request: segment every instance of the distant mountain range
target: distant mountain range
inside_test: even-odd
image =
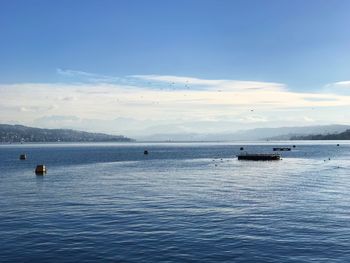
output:
[[[3,143],[26,142],[128,142],[133,141],[132,139],[125,137],[121,135],[111,135],[100,133],[92,133],[86,132],[67,129],[44,129],[29,127],[21,125],[14,125],[0,124],[0,142]]]
[[[334,134],[328,134],[324,135],[320,134],[311,135],[303,136],[294,136],[290,139],[295,140],[350,140],[350,129],[343,132]]]
[[[205,134],[197,133],[172,133],[157,134],[146,136],[139,136],[137,139],[141,141],[226,141],[240,141],[273,140],[337,140],[350,139],[350,125],[319,125],[317,126],[293,127],[267,128],[260,128],[244,130],[233,132]],[[102,133],[93,133],[68,129],[45,129],[29,127],[21,125],[14,125],[0,124],[0,143],[29,142],[130,142],[135,140],[121,135],[110,135]]]
[[[261,128],[242,130],[234,132],[216,133],[207,134],[195,133],[169,133],[155,134],[147,136],[140,136],[136,139],[144,141],[231,141],[254,140],[289,140],[297,136],[305,136],[315,134],[319,134],[324,135],[343,132],[348,129],[350,129],[350,125],[318,125],[316,126],[292,127],[266,128]]]

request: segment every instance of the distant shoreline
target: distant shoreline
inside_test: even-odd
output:
[[[131,142],[135,140],[130,138],[121,135],[112,135],[101,133],[94,133],[69,129],[44,129],[24,126],[22,125],[16,125],[0,124],[0,143],[47,143],[52,143],[71,142],[75,143],[86,142]]]
[[[339,143],[340,144],[350,144],[350,140],[293,140],[265,141],[261,140],[249,141],[170,141],[135,141],[122,141],[118,142],[114,141],[94,142],[25,142],[21,143],[17,142],[8,143],[4,142],[0,142],[0,146],[12,146],[16,147],[21,146],[25,147],[26,146],[75,146],[73,145],[82,146],[91,146],[126,145],[124,146],[131,145],[145,145],[149,146],[154,145],[189,145],[193,144],[214,145],[230,145],[234,146],[263,145],[280,145],[284,146],[301,145],[312,145],[327,144],[331,145]]]

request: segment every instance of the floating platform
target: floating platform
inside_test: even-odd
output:
[[[281,158],[282,157],[278,154],[243,154],[241,155],[237,155],[238,159],[238,160],[242,160],[259,161],[267,161],[280,160]]]
[[[27,158],[26,154],[21,154],[19,158],[21,160],[26,160]]]
[[[273,151],[291,151],[291,148],[287,147],[277,147],[273,148]]]
[[[38,175],[42,175],[46,174],[47,170],[46,166],[44,165],[37,165],[35,171],[36,174]]]

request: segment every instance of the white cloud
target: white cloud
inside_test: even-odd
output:
[[[183,89],[184,87],[191,88],[195,88],[202,87],[202,89],[210,90],[214,90],[219,92],[226,91],[231,91],[238,90],[236,91],[251,90],[261,89],[270,90],[284,90],[285,86],[284,84],[269,82],[246,81],[230,80],[221,79],[217,80],[206,79],[202,79],[190,77],[185,77],[165,75],[133,75],[129,77],[147,81],[153,81],[165,84],[173,85],[174,88],[181,84]]]
[[[257,126],[262,123],[266,125],[278,122],[285,126],[289,120],[302,124],[312,121],[333,123],[346,121],[343,112],[350,107],[350,95],[338,94],[330,90],[327,94],[324,90],[319,93],[305,93],[289,91],[285,84],[268,82],[225,80],[210,80],[175,76],[139,75],[131,78],[140,79],[141,83],[108,83],[104,81],[88,83],[73,84],[51,83],[4,84],[0,86],[0,122],[4,123],[16,121],[26,124],[32,124],[39,120],[43,121],[47,116],[63,116],[62,118],[50,119],[50,125],[58,127],[62,125],[71,125],[77,128],[86,120],[112,121],[120,117],[134,119],[147,128],[147,120],[153,125],[166,122],[168,126],[173,123],[207,121],[213,122],[222,121],[224,116],[239,123],[250,123]],[[157,89],[145,86],[143,81],[157,81],[159,87],[168,85],[169,81],[174,83],[174,89]],[[63,71],[59,74],[76,74],[75,71]],[[187,89],[175,87],[180,85],[188,85]],[[98,122],[90,124],[98,129]],[[108,132],[113,129],[109,125],[107,130],[100,130]],[[124,129],[116,127],[113,132]],[[203,125],[197,131],[205,130]],[[134,121],[132,127],[138,128]],[[87,73],[89,78],[91,73]],[[70,118],[74,116],[78,119]]]
[[[247,115],[242,118],[238,119],[239,122],[244,123],[255,123],[266,122],[269,120],[266,117],[257,115]]]
[[[350,81],[338,81],[340,82],[334,82],[336,83],[327,84],[331,87],[339,87],[346,88],[350,88]]]
[[[323,91],[326,93],[335,93],[341,95],[350,95],[350,81],[337,81],[339,82],[330,83],[324,86]]]
[[[217,85],[222,85],[227,80],[212,80],[202,79],[190,77],[175,76],[167,75],[131,75],[128,77],[149,81],[154,81],[167,83],[174,84],[178,84],[199,85],[206,85],[210,86]]]
[[[315,122],[315,120],[307,116],[305,116],[303,117],[304,121],[309,122]]]
[[[61,69],[60,68],[56,69],[56,74],[71,78],[73,80],[79,81],[98,82],[107,82],[105,83],[113,82],[117,82],[122,80],[121,78],[98,74],[86,72],[84,71],[65,69]]]

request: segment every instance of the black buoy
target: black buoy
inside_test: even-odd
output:
[[[293,148],[297,147],[295,146],[297,145],[293,145]]]
[[[243,149],[244,151],[244,147],[240,147],[241,152]]]
[[[144,155],[148,155],[149,151],[148,153],[148,150],[144,150]]]
[[[27,158],[26,154],[21,154],[19,158],[21,160],[26,160]]]
[[[39,165],[37,165],[35,171],[36,175],[45,175],[47,171],[46,166],[41,164]]]
[[[338,143],[337,146],[340,146]]]

